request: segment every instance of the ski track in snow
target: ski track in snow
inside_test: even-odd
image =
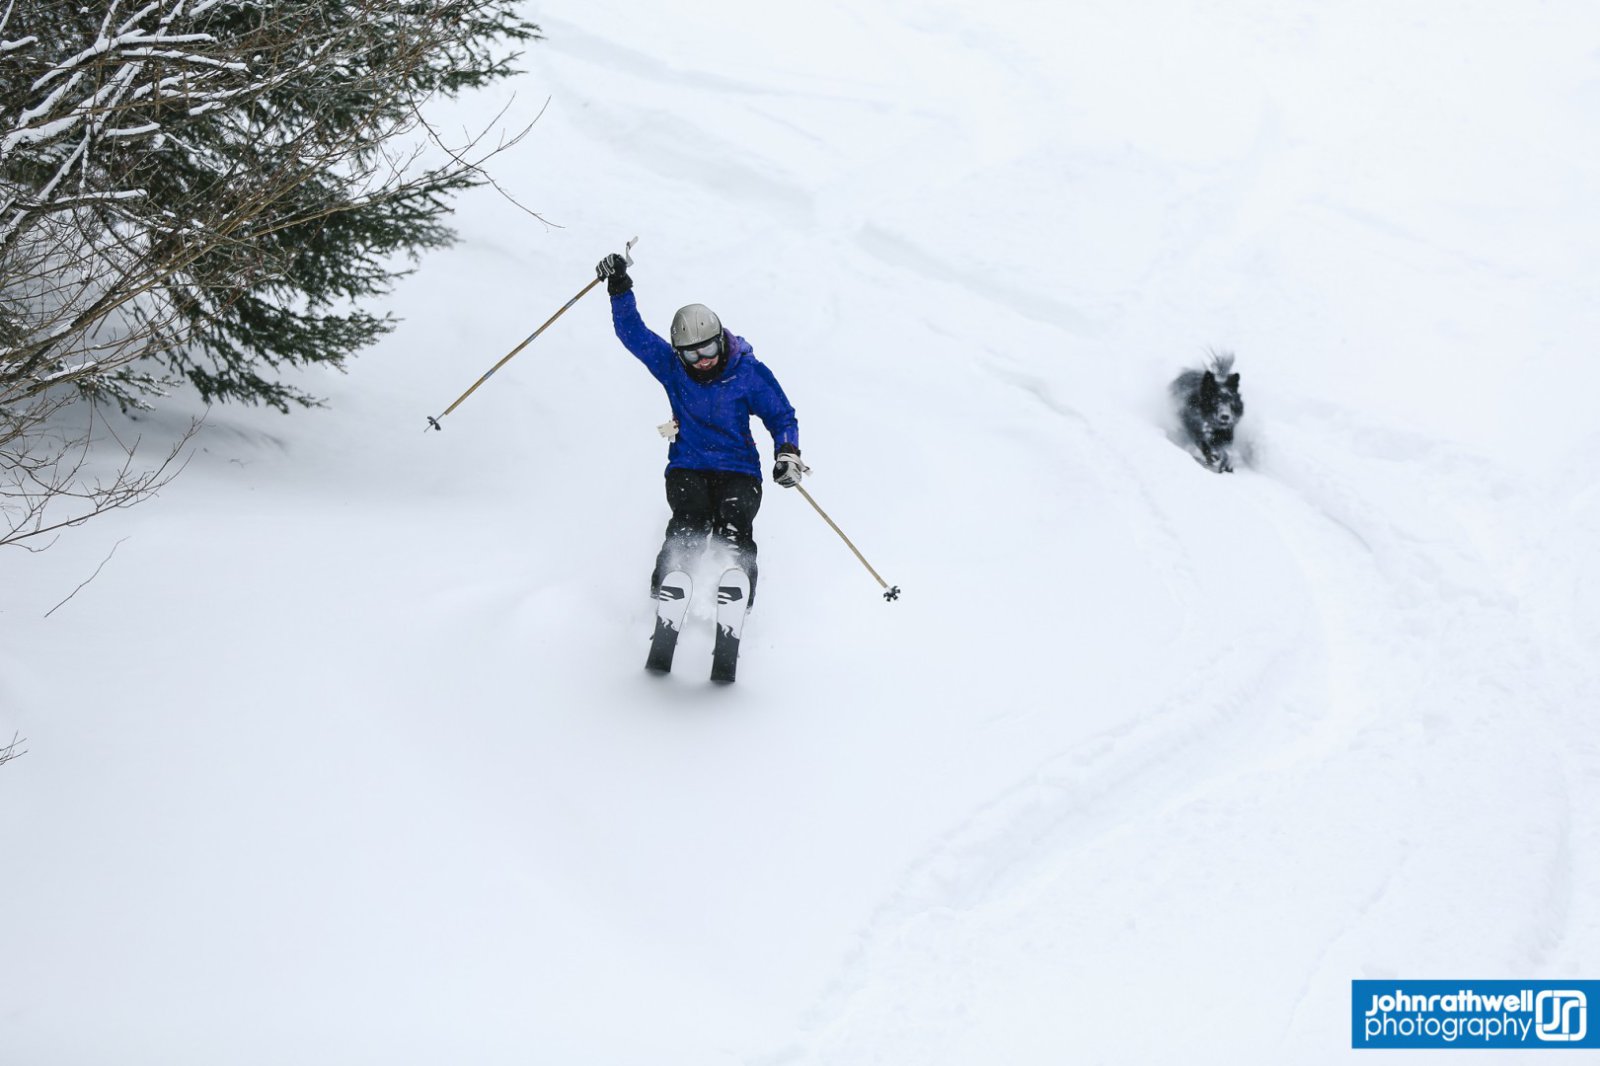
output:
[[[931,916],[1008,910],[1019,896],[1047,897],[1089,842],[1152,820],[1158,811],[1194,806],[1229,783],[1270,770],[1287,785],[1294,769],[1337,761],[1362,732],[1392,732],[1391,710],[1369,705],[1357,714],[1326,703],[1290,730],[1274,729],[1273,718],[1309,694],[1288,692],[1305,671],[1293,669],[1316,623],[1335,631],[1334,644],[1358,640],[1363,646],[1349,657],[1368,663],[1428,659],[1441,630],[1462,614],[1507,614],[1504,597],[1437,575],[1427,542],[1391,518],[1394,501],[1362,500],[1359,486],[1372,482],[1358,471],[1338,472],[1309,456],[1303,464],[1274,472],[1294,482],[1280,485],[1245,473],[1261,504],[1281,512],[1282,530],[1306,565],[1316,613],[1295,630],[1239,634],[1236,646],[1178,686],[1184,694],[1131,725],[1049,758],[950,832],[906,873],[898,890],[862,931],[861,945],[803,1023],[812,1038],[760,1062],[844,1061],[849,1042],[828,1043],[827,1035],[884,974],[892,981],[915,967],[897,965],[894,957]],[[1549,916],[1525,963],[1536,970],[1547,964],[1571,916],[1574,813],[1566,787],[1561,787],[1564,815],[1545,856],[1549,884],[1545,896],[1528,910]],[[1380,907],[1415,856],[1403,840],[1397,858],[1314,949],[1278,1039],[1285,1054],[1316,976],[1340,944]],[[1522,628],[1514,617],[1496,617],[1476,629],[1497,638],[1490,667],[1471,654],[1433,667],[1457,684],[1507,674],[1499,659],[1525,657],[1543,638],[1525,634],[1508,648],[1503,638]],[[1449,453],[1431,456],[1419,479],[1472,477],[1501,492],[1483,464]],[[1359,449],[1359,433],[1333,431],[1312,438],[1335,455]],[[1412,629],[1407,643],[1375,648],[1370,633],[1389,633]],[[1409,625],[1374,625],[1373,611],[1395,616],[1425,615]],[[1432,451],[1427,441],[1396,439],[1385,442],[1399,451]],[[1331,557],[1350,564],[1324,573],[1317,562]],[[1351,590],[1351,576],[1363,573],[1362,588]],[[1273,736],[1266,748],[1248,741]],[[895,1031],[885,1046],[910,1033]],[[964,1061],[956,1054],[931,1061]],[[1332,606],[1355,600],[1359,608]],[[1437,604],[1419,613],[1417,603]]]

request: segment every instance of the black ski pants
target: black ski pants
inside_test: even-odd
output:
[[[652,594],[669,571],[687,568],[690,560],[705,549],[709,538],[731,550],[736,563],[748,573],[750,584],[749,602],[753,607],[757,575],[757,545],[753,538],[753,522],[761,504],[762,484],[760,477],[723,471],[669,469],[665,476],[666,497],[672,512],[652,577]]]

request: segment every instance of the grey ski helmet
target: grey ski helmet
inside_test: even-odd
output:
[[[673,318],[670,332],[671,344],[685,363],[692,366],[694,362],[708,354],[720,354],[721,343],[715,349],[705,350],[705,346],[713,342],[721,342],[722,326],[717,315],[703,304],[692,304],[680,308]]]

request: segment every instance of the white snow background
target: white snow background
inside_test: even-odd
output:
[[[403,325],[342,375],[304,375],[325,411],[212,410],[190,466],[159,498],[0,564],[0,735],[23,734],[29,753],[0,769],[0,1060],[5,1066],[355,1064],[1327,1063],[1349,1058],[1352,978],[1600,978],[1600,756],[1595,731],[1600,624],[1600,364],[1600,8],[1583,0],[1535,4],[1158,0],[970,4],[837,0],[794,6],[596,0],[529,12],[547,31],[510,83],[438,114],[450,128],[545,115],[493,169],[507,190],[563,228],[544,227],[486,188],[460,201],[458,247],[428,257],[390,301]],[[594,262],[635,234],[639,304],[658,332],[681,303],[706,302],[772,366],[798,410],[811,491],[904,598],[894,605],[799,495],[770,486],[756,529],[763,575],[735,687],[709,686],[704,605],[670,679],[645,676],[649,570],[665,519],[662,390],[613,338],[604,292],[589,295],[430,434],[423,424],[589,280]],[[1227,478],[1209,474],[1163,435],[1165,385],[1212,346],[1237,351],[1256,462]],[[156,443],[185,417],[177,405],[125,429]]]

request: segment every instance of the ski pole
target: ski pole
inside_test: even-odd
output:
[[[838,526],[816,502],[802,485],[796,484],[795,487],[808,502],[846,544],[884,590],[883,598],[891,603],[900,597],[900,588],[896,586],[889,586]]]
[[[427,416],[428,428],[443,431],[439,420],[447,416],[463,402],[497,371],[534,340],[563,314],[600,282],[601,278],[596,277],[541,325],[494,365],[437,417]],[[638,239],[637,235],[625,244],[624,259],[628,265],[632,265],[631,250]]]

